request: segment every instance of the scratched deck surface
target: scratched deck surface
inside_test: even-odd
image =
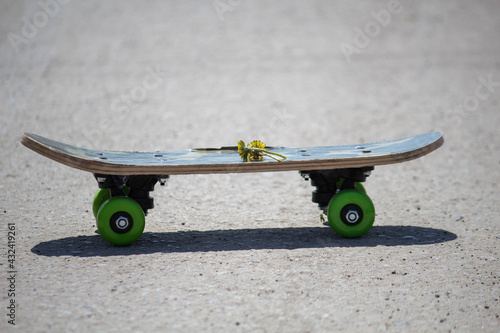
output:
[[[273,147],[268,149],[288,157],[285,161],[279,162],[266,157],[264,161],[250,162],[242,161],[235,147],[209,148],[164,152],[135,152],[91,150],[70,145],[29,133],[25,133],[21,140],[24,145],[42,155],[68,166],[95,173],[118,175],[138,175],[142,174],[157,175],[191,174],[208,173],[230,173],[328,169],[370,166],[389,164],[407,161],[423,156],[440,147],[444,141],[442,134],[438,132],[434,132],[398,140],[358,145],[333,146],[302,148],[291,148]]]

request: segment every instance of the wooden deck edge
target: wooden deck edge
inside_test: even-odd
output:
[[[267,172],[291,171],[304,170],[320,170],[344,168],[350,168],[383,165],[405,162],[424,156],[437,149],[444,143],[444,138],[442,135],[435,141],[419,149],[412,151],[383,156],[360,157],[324,160],[314,163],[307,161],[259,162],[240,162],[232,164],[202,164],[195,167],[186,165],[154,166],[117,165],[99,161],[82,161],[80,158],[64,154],[43,145],[31,139],[25,133],[21,138],[21,143],[28,148],[52,160],[77,169],[89,172],[116,175],[165,175],[212,174]]]

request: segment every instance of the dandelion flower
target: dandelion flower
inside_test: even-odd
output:
[[[247,146],[244,141],[240,140],[238,143],[238,152],[243,161],[263,161],[265,156],[271,157],[277,161],[281,162],[281,161],[286,159],[286,157],[280,154],[274,152],[270,152],[265,148],[265,144],[259,140],[255,140],[250,143]],[[276,158],[275,156],[282,158],[280,159]]]

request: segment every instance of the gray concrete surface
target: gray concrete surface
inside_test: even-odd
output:
[[[21,332],[280,332],[381,331],[500,332],[499,206],[500,44],[500,2],[496,1],[239,1],[61,1],[6,1],[0,3],[0,136],[1,302],[0,331],[14,331],[8,317],[10,300],[15,300],[15,327]],[[398,138],[436,130],[445,132],[446,145],[427,157],[403,164],[377,168],[365,185],[378,210],[374,228],[361,239],[345,240],[320,223],[318,210],[310,200],[311,187],[294,172],[239,175],[177,176],[155,191],[156,208],[148,215],[145,233],[132,247],[113,247],[96,235],[90,204],[97,187],[91,174],[64,167],[27,150],[18,142],[22,132],[29,131],[70,143],[93,148],[132,150],[166,150],[234,144],[239,140],[263,139],[267,144],[293,146],[345,144]],[[15,227],[15,261],[9,269],[8,225]],[[12,281],[15,295],[8,296]]]

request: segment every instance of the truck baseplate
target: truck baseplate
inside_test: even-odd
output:
[[[141,206],[146,216],[148,210],[154,208],[154,199],[150,196],[150,192],[154,191],[154,187],[159,181],[162,186],[170,176],[166,175],[159,176],[157,175],[144,175],[122,176],[95,174],[94,175],[98,183],[99,188],[104,189],[110,189],[110,197],[127,196],[137,202]]]
[[[301,171],[298,171],[306,181],[310,179],[311,185],[316,187],[312,194],[312,201],[318,204],[319,208],[322,210],[326,209],[333,196],[339,191],[349,189],[356,189],[356,183],[361,183],[366,181],[366,179],[375,168],[371,166],[369,167],[323,170]]]

